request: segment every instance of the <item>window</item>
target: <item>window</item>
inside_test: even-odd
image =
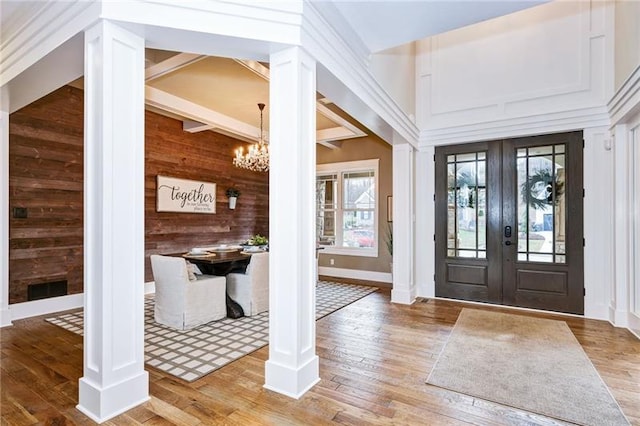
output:
[[[324,253],[329,253],[368,256],[377,256],[378,244],[377,220],[378,214],[378,186],[377,182],[378,168],[378,159],[317,165],[316,185],[317,217],[316,224],[318,245],[325,247]]]

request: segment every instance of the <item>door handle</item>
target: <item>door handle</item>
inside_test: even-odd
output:
[[[506,238],[510,238],[511,236],[512,230],[511,226],[505,226],[504,231],[504,237]]]

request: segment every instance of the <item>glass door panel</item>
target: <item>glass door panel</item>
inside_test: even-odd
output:
[[[447,156],[447,257],[478,258],[486,258],[486,152],[475,152]]]
[[[519,148],[516,154],[518,236],[518,261],[553,263],[566,263],[566,247],[565,240],[566,218],[566,209],[564,191],[566,185],[565,160],[565,148],[564,144]]]

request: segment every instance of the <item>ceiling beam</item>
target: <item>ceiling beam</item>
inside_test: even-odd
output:
[[[207,57],[206,55],[201,55],[186,53],[180,53],[156,64],[152,65],[145,69],[145,81],[148,82],[192,64],[201,60]]]
[[[183,122],[183,130],[191,133],[212,130],[248,141],[258,141],[259,129],[248,124],[195,103],[155,88],[146,85],[145,100],[148,105],[186,118]],[[341,140],[366,136],[364,132],[325,106],[322,101],[316,101],[316,107],[318,112],[340,126],[327,129],[316,130],[316,142],[331,149],[337,149],[341,147]],[[186,53],[180,53],[149,67],[145,71],[146,81],[150,81],[206,58],[206,56]],[[269,69],[257,61],[245,60],[234,60],[239,64],[248,69],[267,81],[269,80]],[[328,101],[323,98],[324,104]]]
[[[202,130],[214,130],[248,141],[257,141],[260,134],[260,129],[233,118],[217,112],[185,99],[146,85],[145,90],[145,103],[152,106],[186,118],[191,121],[201,123],[211,127],[207,129],[202,128]],[[193,129],[193,125],[186,125]],[[186,130],[189,131],[197,131],[195,130]]]
[[[336,150],[336,146],[329,146],[324,143],[334,140],[338,140],[366,136],[367,134],[351,123],[325,106],[325,104],[331,103],[328,99],[324,97],[316,101],[316,108],[318,112],[329,120],[339,125],[339,127],[317,131],[317,142]],[[270,79],[270,70],[259,62],[252,60],[245,60],[235,59],[236,62],[259,76],[267,81]],[[338,136],[336,139],[331,139],[329,135],[334,134]],[[342,133],[337,130],[341,128],[345,129]]]

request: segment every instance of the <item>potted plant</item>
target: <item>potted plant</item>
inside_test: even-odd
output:
[[[391,258],[390,266],[391,274],[393,271],[393,226],[392,222],[388,222],[387,224],[387,228],[385,237],[385,241],[386,247]]]
[[[241,244],[244,250],[250,252],[255,252],[262,251],[267,249],[268,243],[268,238],[259,234],[256,234],[247,239],[247,241]]]
[[[226,196],[228,197],[229,203],[229,208],[231,209],[235,209],[236,205],[237,198],[240,196],[240,192],[237,188],[231,187],[226,190]]]

